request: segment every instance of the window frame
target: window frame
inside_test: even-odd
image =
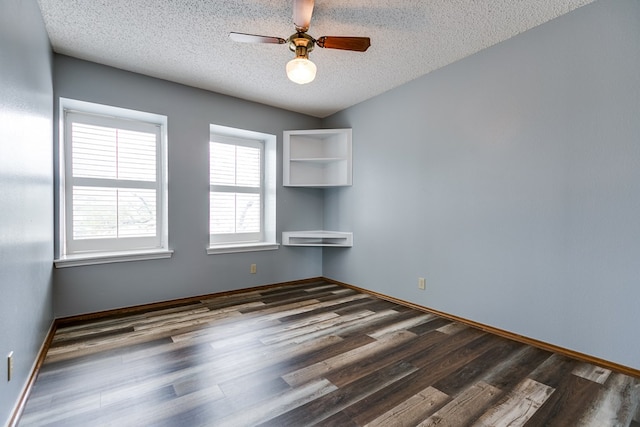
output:
[[[63,267],[170,257],[173,251],[168,248],[167,203],[167,116],[63,98],[60,98],[59,115],[59,137],[58,142],[59,168],[57,174],[59,182],[58,189],[58,228],[55,267]],[[156,137],[156,182],[148,182],[116,179],[86,178],[73,177],[71,123],[79,123],[155,133]],[[91,239],[73,239],[73,186],[84,183],[101,188],[142,188],[156,190],[156,236],[142,237],[122,237]]]
[[[209,163],[209,177],[211,176],[211,142],[217,142],[235,145],[255,146],[259,145],[261,149],[261,183],[260,187],[261,201],[260,213],[261,217],[260,233],[254,233],[250,236],[244,233],[213,234],[211,228],[211,194],[216,186],[211,184],[211,179],[209,178],[209,204],[208,226],[209,244],[206,250],[208,254],[228,253],[278,249],[279,245],[276,241],[276,155],[276,136],[272,135],[246,130],[210,124],[208,159]],[[241,188],[239,185],[231,188]],[[232,191],[230,187],[226,190]]]
[[[246,147],[258,149],[260,154],[260,168],[259,187],[253,187],[237,185],[226,185],[209,183],[210,189],[210,216],[211,214],[211,197],[212,193],[217,192],[240,194],[259,194],[260,198],[260,212],[259,231],[242,233],[241,232],[227,233],[213,233],[211,229],[211,215],[209,233],[211,246],[230,244],[245,244],[258,243],[264,241],[265,217],[264,213],[265,181],[265,159],[264,157],[265,149],[263,140],[224,136],[212,134],[210,140],[210,149],[209,153],[210,167],[209,173],[211,177],[211,163],[212,157],[211,148],[211,144],[216,143],[229,145],[235,147]]]

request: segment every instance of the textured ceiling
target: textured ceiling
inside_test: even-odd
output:
[[[372,45],[365,53],[316,48],[309,57],[318,67],[316,81],[302,86],[290,82],[285,75],[285,63],[294,57],[287,45],[233,43],[227,35],[232,31],[286,38],[293,33],[292,0],[38,0],[52,45],[55,52],[131,71],[319,117],[324,117],[365,100],[511,37],[593,1],[589,0],[362,0],[317,0],[309,33],[316,38],[323,36],[370,36]]]

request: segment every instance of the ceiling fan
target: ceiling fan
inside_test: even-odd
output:
[[[309,52],[313,50],[316,45],[322,48],[328,48],[364,52],[370,47],[370,37],[325,36],[315,39],[307,33],[309,28],[314,6],[314,0],[293,0],[293,21],[296,32],[286,39],[277,37],[231,32],[229,35],[231,39],[238,42],[255,43],[280,44],[288,43],[290,48],[297,56],[286,64],[286,70],[288,78],[297,84],[305,84],[314,80],[317,69],[316,65],[308,59]]]

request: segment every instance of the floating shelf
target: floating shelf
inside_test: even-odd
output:
[[[282,244],[285,246],[313,246],[336,247],[352,247],[353,243],[353,232],[343,232],[320,230],[314,230],[310,231],[304,231],[282,232]]]
[[[292,162],[301,162],[316,163],[325,164],[337,162],[341,161],[345,161],[347,159],[336,157],[330,157],[326,158],[290,158],[289,161]]]
[[[314,130],[297,130],[283,131],[283,185],[293,187],[323,187],[346,186],[352,185],[352,129],[316,129]]]
[[[283,185],[289,187],[312,187],[321,188],[345,186],[352,186],[352,129],[316,129],[314,130],[291,130],[283,132]],[[321,230],[310,230],[308,231],[291,231],[282,233],[282,245],[287,246],[336,247],[353,247],[353,233],[345,232]]]

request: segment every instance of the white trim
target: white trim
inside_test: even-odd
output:
[[[90,259],[89,264],[121,261],[122,254],[126,254],[124,261],[138,259],[136,254],[168,251],[168,213],[167,190],[168,184],[167,169],[167,116],[64,98],[60,98],[59,107],[59,134],[58,147],[59,153],[58,226],[56,255],[60,258],[56,261],[56,266],[81,265],[87,264],[76,264],[76,260]],[[70,168],[71,162],[71,136],[68,128],[72,122],[101,125],[107,125],[118,128],[152,133],[156,135],[156,181],[141,181],[72,177]],[[84,239],[74,240],[72,233],[72,189],[74,185],[83,186],[138,188],[156,190],[156,232],[154,237],[99,239]],[[101,259],[113,259],[113,254],[119,254],[114,261],[94,261]]]
[[[111,263],[170,258],[174,251],[170,249],[159,249],[157,250],[125,251],[113,252],[98,252],[83,254],[78,254],[68,255],[54,260],[55,268],[61,268]]]
[[[95,103],[60,97],[60,119],[62,120],[64,111],[78,112],[85,115],[90,114],[102,116],[109,116],[118,120],[130,120],[138,122],[146,122],[152,125],[161,124],[167,126],[167,117],[164,115],[125,108]]]
[[[277,139],[275,135],[210,124],[210,141],[236,145],[241,145],[254,147],[259,146],[261,150],[261,186],[257,189],[261,195],[261,229],[259,233],[248,233],[226,234],[227,240],[220,239],[226,235],[209,233],[209,245],[206,250],[208,254],[243,252],[276,249],[280,246],[276,241],[276,185],[277,163]],[[229,191],[247,193],[254,193],[254,188],[233,187],[229,189],[215,185],[209,185],[210,193],[214,190]],[[234,241],[227,238],[233,235],[237,236]]]
[[[275,250],[279,249],[280,244],[276,243],[267,243],[263,242],[261,243],[251,243],[235,244],[217,245],[213,245],[209,246],[206,250],[208,255],[222,254],[227,253],[236,253],[258,251]]]

